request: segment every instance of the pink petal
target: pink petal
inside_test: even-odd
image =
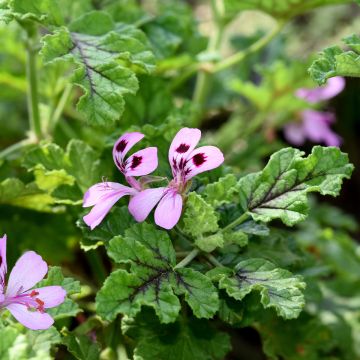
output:
[[[311,103],[314,103],[330,99],[342,92],[345,87],[345,79],[342,77],[335,77],[328,79],[327,83],[325,86],[313,89],[309,89],[303,88],[298,90],[296,93],[297,96],[306,100]]]
[[[17,261],[11,272],[9,277],[8,284],[6,292],[6,296],[9,297],[14,296],[20,293],[24,293],[35,285],[44,278],[48,270],[48,266],[41,256],[36,253],[32,251],[28,251],[21,256]]]
[[[122,166],[123,160],[128,151],[138,142],[144,137],[144,134],[137,132],[134,132],[130,133],[126,133],[119,138],[114,145],[113,150],[113,158],[116,165],[122,173]]]
[[[18,321],[26,327],[32,330],[42,330],[47,329],[55,322],[50,315],[46,313],[42,313],[38,311],[29,311],[25,305],[17,304],[11,304],[6,307],[16,319]]]
[[[6,247],[7,237],[5,233],[4,235],[1,239],[0,237],[0,292],[2,293],[5,286],[5,278],[7,271],[7,266],[6,251]]]
[[[191,128],[183,128],[176,134],[170,146],[169,150],[168,159],[169,157],[169,162],[172,168],[174,176],[177,169],[177,166],[182,159],[184,159],[193,151],[200,140],[201,136],[201,132],[199,129]]]
[[[186,176],[186,180],[188,180],[194,176],[205,171],[211,170],[221,165],[224,161],[224,157],[221,151],[217,147],[213,146],[203,146],[195,150],[188,156],[185,171]]]
[[[304,144],[305,140],[305,135],[302,123],[297,123],[293,122],[295,123],[290,123],[284,126],[284,134],[285,138],[288,142],[297,146]]]
[[[31,291],[35,291],[39,293],[35,297],[38,298],[42,301],[44,302],[44,308],[50,308],[55,307],[59,305],[64,302],[66,295],[66,291],[60,286],[47,286],[45,287],[39,288],[31,290]]]
[[[107,198],[109,195],[122,192],[127,195],[132,189],[128,187],[118,183],[112,182],[105,182],[99,183],[92,186],[88,189],[84,196],[83,203],[83,207],[88,207],[93,206]]]
[[[111,209],[116,202],[121,198],[126,195],[133,195],[137,193],[135,189],[121,185],[122,184],[117,184],[116,189],[108,189],[103,192],[107,194],[102,196],[92,194],[87,201],[87,203],[94,203],[95,200],[98,199],[98,201],[92,209],[87,215],[83,217],[84,222],[93,230],[97,226],[98,226]]]
[[[129,204],[129,208],[128,206],[129,211],[135,219],[136,221],[140,222],[144,221],[155,206],[160,200],[163,196],[167,188],[163,187],[159,187],[161,188],[147,189],[140,192],[131,198]]]
[[[161,200],[155,211],[155,223],[159,226],[166,229],[172,229],[176,225],[180,218],[182,210],[182,202],[183,204],[182,197],[175,191],[168,191],[165,195]]]
[[[328,146],[339,146],[341,143],[341,138],[336,133],[332,131],[330,127],[330,123],[334,121],[334,115],[331,113],[312,110],[306,110],[302,112],[303,118],[304,130],[307,138],[312,141],[316,143],[324,142]]]
[[[126,165],[125,174],[127,176],[141,176],[148,175],[156,169],[158,165],[157,148],[155,147],[150,147],[139,151],[130,156],[126,161]]]

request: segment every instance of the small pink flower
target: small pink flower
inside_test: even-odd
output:
[[[49,286],[32,289],[38,282],[42,280],[48,271],[48,267],[45,261],[39,255],[32,251],[26,252],[19,258],[11,272],[9,277],[7,287],[5,277],[7,272],[6,251],[6,244],[7,238],[5,234],[0,240],[0,308],[7,308],[15,318],[22,324],[32,330],[41,330],[49,328],[54,322],[53,318],[45,312],[45,309],[55,307],[64,302],[66,294],[66,291],[60,286]]]
[[[165,187],[147,189],[140,192],[135,195],[130,199],[129,208],[130,212],[138,222],[144,221],[154,207],[158,204],[154,214],[156,224],[166,229],[172,229],[177,223],[181,215],[183,203],[183,196],[189,188],[189,180],[196,175],[202,172],[216,168],[223,163],[224,159],[222,152],[217,147],[211,146],[205,146],[195,149],[201,137],[201,131],[198,129],[182,128],[176,135],[171,144],[169,151],[169,162],[171,166],[173,176],[173,180]]]
[[[83,207],[89,207],[93,206],[92,210],[83,218],[84,222],[93,230],[98,225],[99,225],[115,203],[121,198],[126,195],[132,196],[142,190],[142,186],[133,176],[138,176],[147,175],[155,170],[158,164],[157,151],[157,147],[150,147],[137,152],[125,159],[126,155],[131,148],[145,136],[138,132],[133,132],[125,134],[118,139],[113,148],[113,158],[116,165],[125,177],[130,187],[118,183],[105,181],[91,186],[84,195],[83,203]]]
[[[331,130],[330,125],[336,121],[334,113],[324,112],[308,109],[301,112],[301,122],[294,122],[287,124],[284,128],[284,135],[288,142],[298,146],[304,144],[307,139],[315,143],[323,142],[328,146],[335,146],[339,147],[341,144],[341,137]],[[316,103],[322,101],[328,100],[337,95],[345,88],[345,80],[341,77],[335,77],[328,80],[328,82],[326,86],[314,89],[300,89],[296,92],[296,96],[304,99],[310,103]]]

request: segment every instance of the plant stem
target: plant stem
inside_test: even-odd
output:
[[[11,145],[0,152],[0,159],[1,159],[5,158],[14,153],[20,150],[21,150],[29,145],[34,144],[34,141],[30,139],[25,139]]]
[[[250,46],[246,49],[235,54],[220,62],[214,66],[213,71],[215,73],[221,71],[238,63],[244,60],[248,56],[259,51],[271,42],[274,38],[274,37],[278,35],[285,25],[285,22],[279,21],[272,31],[267,35],[257,41]]]
[[[198,122],[201,117],[205,104],[212,77],[212,73],[207,71],[201,70],[197,77],[194,91],[193,100],[194,103],[197,107],[200,113],[195,115],[192,120],[193,126],[196,126]],[[212,0],[211,3],[212,13],[214,20],[215,24],[215,30],[211,37],[210,37],[207,49],[209,53],[218,51],[220,47],[222,39],[225,26],[222,18],[223,8],[222,0]]]
[[[224,232],[230,230],[238,225],[239,225],[245,221],[249,218],[249,215],[246,213],[243,214],[235,220],[219,231]]]
[[[107,273],[102,261],[100,254],[95,250],[90,250],[85,253],[90,266],[94,277],[96,280],[97,284],[101,286],[105,280],[107,276]]]
[[[34,27],[27,27],[27,44],[26,48],[27,54],[26,65],[26,69],[28,85],[28,109],[29,115],[30,129],[35,135],[38,141],[42,138],[42,134],[40,118],[38,96],[37,72],[36,63],[36,57],[37,49],[36,51],[37,37],[37,29]]]
[[[62,113],[71,94],[72,86],[72,84],[67,84],[54,111],[49,123],[49,132],[52,133],[55,128],[58,121],[59,120]]]
[[[209,261],[212,264],[217,267],[224,267],[224,265],[219,262],[213,255],[209,254],[205,254],[205,256]]]
[[[180,262],[176,265],[174,269],[182,268],[186,266],[188,264],[199,254],[199,250],[195,248]]]

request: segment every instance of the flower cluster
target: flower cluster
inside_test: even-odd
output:
[[[130,186],[125,186],[121,184],[112,182],[104,182],[96,184],[89,188],[84,197],[83,207],[93,206],[92,210],[83,219],[92,230],[101,222],[112,207],[119,199],[126,195],[130,195],[129,211],[138,223],[144,221],[155,206],[157,205],[154,216],[156,225],[166,229],[172,229],[178,222],[182,212],[184,197],[189,188],[191,178],[202,172],[216,168],[223,163],[224,159],[222,152],[216,147],[208,146],[196,147],[201,137],[200,129],[183,128],[176,135],[171,144],[168,155],[173,177],[166,187],[148,188],[149,181],[136,180],[135,177],[148,175],[156,169],[158,164],[156,147],[151,147],[138,151],[125,160],[125,156],[130,149],[145,136],[141,133],[135,132],[125,134],[118,139],[113,148],[113,157],[116,165]]]
[[[331,130],[330,125],[334,123],[336,119],[334,114],[330,112],[324,112],[311,109],[307,109],[301,112],[301,122],[293,122],[285,126],[284,130],[284,134],[287,141],[295,145],[303,145],[306,139],[316,143],[322,142],[329,146],[335,146],[339,147],[341,143],[341,138]],[[335,77],[330,79],[329,78],[327,85],[321,88],[311,89],[301,88],[296,92],[296,96],[303,99],[312,104],[316,104],[322,101],[328,100],[339,94],[345,88],[345,80],[341,77]]]
[[[18,260],[11,272],[8,281],[6,282],[7,265],[6,254],[6,248],[7,238],[5,234],[0,240],[0,309],[6,308],[23,325],[33,330],[41,330],[49,328],[54,322],[53,318],[45,312],[45,309],[55,307],[63,303],[67,292],[60,286],[47,286],[39,288],[33,288],[38,282],[42,280],[48,271],[48,267],[45,261],[39,255],[32,251],[25,252]]]

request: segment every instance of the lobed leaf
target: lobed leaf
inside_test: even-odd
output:
[[[88,336],[84,335],[77,335],[73,333],[66,331],[65,335],[62,339],[62,343],[66,346],[68,350],[76,359],[81,360],[96,360],[100,358],[100,351],[99,347],[97,343],[92,341]]]
[[[334,46],[327,48],[321,52],[316,60],[314,61],[309,69],[310,76],[320,85],[326,83],[327,79],[332,77],[339,76],[360,77],[360,36],[354,34],[343,39],[344,43],[351,49],[348,51],[343,51],[339,46]]]
[[[218,308],[218,296],[216,290],[209,279],[204,275],[192,269],[176,268],[176,259],[174,249],[166,232],[160,231],[151,225],[144,223],[133,226],[125,232],[124,237],[120,236],[115,237],[110,241],[108,253],[117,263],[130,263],[130,272],[121,269],[113,272],[107,279],[96,297],[97,309],[98,314],[108,320],[114,319],[118,313],[134,316],[138,313],[143,305],[152,307],[163,323],[174,322],[181,308],[178,296],[183,295],[196,317],[207,318],[213,317]]]
[[[264,308],[275,308],[278,315],[286,319],[296,318],[300,314],[305,304],[304,297],[302,290],[306,287],[300,276],[295,276],[285,269],[278,268],[273,264],[266,260],[258,258],[254,258],[239,262],[234,270],[227,268],[216,268],[208,272],[208,275],[219,282],[219,288],[225,289],[228,295],[238,300],[243,300],[245,296],[254,291],[259,291],[261,296],[261,302]]]
[[[273,154],[263,171],[245,176],[238,183],[240,194],[240,203],[243,209],[256,221],[268,222],[276,218],[281,219],[286,225],[290,226],[306,218],[308,213],[307,192],[318,192],[323,195],[337,196],[340,190],[343,178],[349,178],[353,169],[353,165],[348,163],[348,157],[337,148],[317,146],[313,148],[312,154],[305,158],[302,157],[303,153],[298,150],[290,148],[283,149]]]
[[[217,182],[208,184],[205,189],[202,195],[205,199],[205,201],[214,207],[217,207],[221,205],[226,203],[230,203],[233,199],[235,194],[238,192],[238,188],[236,187],[237,181],[236,177],[232,174],[229,174],[219,179]]]
[[[83,16],[72,24],[69,29],[61,28],[43,38],[43,47],[41,53],[46,64],[61,61],[76,64],[72,79],[73,83],[79,86],[85,91],[78,104],[78,110],[83,113],[91,124],[103,126],[110,125],[120,118],[124,110],[124,94],[135,94],[138,89],[138,81],[134,72],[150,72],[154,64],[153,56],[149,49],[145,35],[139,30],[131,25],[115,24],[107,13],[94,11]]]

